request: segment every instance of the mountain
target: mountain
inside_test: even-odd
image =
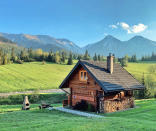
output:
[[[6,38],[0,35],[0,50],[2,48],[4,52],[9,53],[10,53],[12,48],[16,49],[15,50],[15,53],[19,53],[22,49],[23,51],[23,48],[18,46],[17,45],[17,44]]]
[[[12,34],[4,33],[0,33],[0,35],[16,43],[18,44],[16,45],[22,46],[27,48],[31,48],[35,49],[40,48],[44,50],[44,51],[48,51],[53,50],[53,51],[64,50],[71,51],[75,53],[79,53],[80,51],[80,47],[79,47],[74,43],[66,39],[57,39],[53,37],[46,35],[36,35],[20,34]]]
[[[127,41],[121,41],[116,38],[112,36],[108,35],[103,39],[102,40],[92,44],[90,44],[84,47],[83,50],[88,50],[89,54],[92,56],[96,53],[102,55],[107,56],[110,52],[115,54],[116,57],[121,57],[127,54],[130,56],[136,54],[139,58],[144,55],[151,55],[152,52],[156,52],[156,42],[154,41],[152,41],[141,36],[136,36]]]
[[[0,36],[0,43],[6,43],[15,44],[15,43],[8,39],[2,36]]]
[[[145,55],[151,55],[152,52],[156,52],[156,42],[148,39],[141,36],[136,36],[126,41],[121,41],[118,39],[110,35],[107,36],[103,39],[97,42],[92,44],[88,44],[88,45],[82,48],[81,48],[71,41],[67,39],[59,39],[52,37],[48,35],[39,35],[19,34],[14,34],[4,33],[0,33],[0,36],[4,38],[12,43],[17,43],[18,46],[20,46],[28,48],[33,47],[31,48],[36,49],[40,48],[44,50],[44,51],[48,51],[52,50],[55,51],[62,50],[71,51],[74,53],[84,53],[86,49],[92,57],[95,53],[106,56],[110,53],[114,53],[116,57],[122,57],[126,55],[127,54],[130,56],[136,54],[138,58],[139,58]]]

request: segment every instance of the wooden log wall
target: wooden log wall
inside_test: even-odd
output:
[[[70,79],[69,84],[69,88],[71,88],[71,100],[72,98],[71,106],[75,106],[77,102],[81,102],[81,100],[85,100],[89,103],[92,104],[96,109],[97,103],[96,98],[97,94],[97,90],[102,90],[101,88],[88,73],[87,71],[87,77],[88,77],[87,81],[80,81],[79,78],[79,72],[84,70],[83,67],[79,67],[79,69],[75,71]]]

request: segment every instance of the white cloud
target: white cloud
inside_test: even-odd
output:
[[[130,28],[130,27],[127,23],[123,22],[121,22],[120,25],[122,28],[126,30]]]
[[[117,25],[109,25],[109,27],[113,29],[117,29],[118,28]]]
[[[141,24],[135,25],[132,27],[132,32],[134,33],[138,33],[142,32],[147,29],[147,26],[143,24],[139,23]]]
[[[115,25],[110,25],[109,27],[113,28],[114,29],[118,28],[119,25],[122,29],[123,29],[127,31],[128,34],[135,33],[140,33],[146,30],[148,26],[144,25],[145,24],[140,23],[137,25],[130,26],[130,25],[124,22],[119,22]]]

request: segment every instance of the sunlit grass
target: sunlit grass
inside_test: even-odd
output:
[[[155,126],[156,120],[156,99],[153,99],[149,100],[142,100],[136,101],[136,106],[139,107],[131,110],[109,114],[104,114],[104,118],[90,118],[78,116],[53,110],[52,111],[44,110],[39,110],[37,104],[33,105],[31,105],[31,110],[29,111],[21,111],[21,105],[5,106],[0,106],[0,130],[3,131],[10,131],[14,130],[19,131],[23,130],[36,131],[34,130],[41,131],[45,131],[49,130],[56,131],[106,131],[124,131],[122,130],[131,131],[152,131],[156,130],[156,124]],[[60,104],[56,105],[53,106],[60,106]],[[7,112],[9,111],[14,111],[12,112]]]
[[[13,64],[0,66],[0,77],[1,75],[0,82],[0,92],[10,92],[19,91],[32,90],[47,89],[51,89],[58,88],[58,87],[66,76],[70,71],[73,67],[74,65],[59,64],[47,63],[43,65],[42,62],[33,62],[31,63],[17,64]]]

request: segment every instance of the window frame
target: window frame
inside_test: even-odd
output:
[[[88,77],[87,76],[87,71],[83,70],[82,70],[80,71],[79,72],[79,80],[83,82],[87,82]],[[84,76],[84,75],[86,72],[86,80]],[[82,78],[81,76],[82,73]]]

